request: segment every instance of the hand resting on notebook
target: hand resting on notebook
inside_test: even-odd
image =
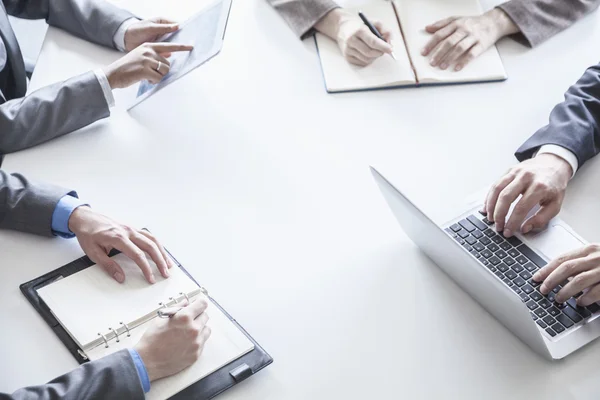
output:
[[[370,64],[376,59],[385,54],[391,54],[393,50],[389,42],[391,35],[390,31],[378,21],[371,21],[387,42],[383,41],[373,34],[357,15],[353,15],[347,11],[340,8],[331,11],[315,25],[315,29],[329,37],[337,42],[343,55],[350,63],[361,66],[365,66]]]
[[[569,163],[557,155],[544,153],[523,162],[513,167],[493,185],[488,194],[482,211],[487,214],[487,218],[496,223],[496,229],[507,237],[511,236],[520,229],[524,234],[536,229],[544,228],[552,218],[556,216],[560,211],[568,183],[573,173],[572,168]],[[525,220],[530,211],[539,204],[540,208],[530,219]],[[522,194],[507,222],[506,220],[510,207]]]
[[[150,381],[155,380],[176,374],[196,362],[203,350],[204,345],[210,336],[211,330],[206,324],[209,318],[205,311],[208,305],[207,301],[203,299],[198,299],[181,310],[171,318],[166,319],[156,318],[152,325],[144,334],[138,343],[134,347],[144,362]]]
[[[450,17],[436,22],[426,27],[426,31],[433,36],[420,53],[424,56],[429,56],[430,64],[444,70],[453,65],[456,71],[460,71],[464,66],[487,50],[503,37],[519,32],[519,29],[502,9],[495,8],[479,16],[467,17]]]
[[[121,283],[125,281],[125,275],[122,269],[108,254],[112,249],[117,249],[137,263],[149,283],[155,283],[154,273],[145,255],[146,252],[157,266],[162,276],[168,279],[169,271],[173,264],[165,249],[155,237],[147,231],[135,229],[117,222],[92,210],[89,206],[83,206],[77,208],[71,215],[68,222],[69,228],[76,236],[80,245],[86,254],[92,261],[101,266],[117,281]]]

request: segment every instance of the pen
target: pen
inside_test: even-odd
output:
[[[387,42],[386,41],[377,29],[367,18],[362,12],[357,13],[361,19],[364,23],[374,35],[385,42]],[[395,61],[396,59],[395,54],[394,54],[392,50],[391,56]]]
[[[158,317],[163,318],[169,318],[173,317],[176,313],[180,311],[184,307],[165,307],[167,308],[162,308],[157,311]]]

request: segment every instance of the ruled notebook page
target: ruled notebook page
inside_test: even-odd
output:
[[[326,86],[329,92],[335,92],[389,87],[406,85],[412,87],[416,82],[404,44],[395,13],[391,2],[377,0],[358,8],[351,8],[347,9],[356,16],[360,10],[370,19],[381,21],[392,33],[391,41],[397,60],[393,59],[390,55],[384,55],[365,67],[356,66],[348,62],[343,56],[336,42],[328,37],[319,33],[316,34],[317,45]]]
[[[417,76],[420,83],[459,83],[500,80],[506,79],[506,73],[497,49],[493,46],[468,64],[463,70],[456,72],[453,65],[446,70],[442,70],[429,64],[429,57],[422,56],[421,52],[432,36],[424,30],[426,26],[445,18],[452,16],[472,16],[482,14],[482,9],[478,0],[394,0],[409,52],[416,70]]]

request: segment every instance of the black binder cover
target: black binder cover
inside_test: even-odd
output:
[[[210,399],[214,397],[269,365],[273,362],[272,358],[244,329],[241,325],[226,312],[213,298],[209,297],[210,301],[224,313],[233,323],[255,346],[252,351],[216,371],[184,389],[170,398],[174,400],[191,399]],[[82,364],[88,361],[79,352],[79,347],[53,315],[48,307],[38,295],[37,290],[57,280],[86,269],[94,264],[88,257],[84,256],[62,267],[26,283],[20,285],[21,291],[32,305],[44,319],[79,363]],[[192,280],[196,281],[175,258],[171,256],[175,262]],[[108,255],[113,256],[119,253],[114,250]]]

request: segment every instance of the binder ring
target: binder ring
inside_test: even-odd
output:
[[[170,300],[175,302],[176,305],[178,302],[177,298],[169,297],[169,301]]]
[[[162,302],[157,303],[159,304],[160,308],[167,308],[167,305]]]
[[[119,342],[120,342],[119,336],[116,330],[111,328],[108,329],[114,334],[114,335],[116,339],[117,344]]]
[[[188,304],[190,304],[190,301],[188,295],[186,293],[180,292],[180,295],[184,296]]]
[[[109,348],[108,342],[106,336],[100,333],[97,334],[100,336],[101,336],[105,344],[105,348]]]
[[[200,290],[204,295],[208,297],[209,295],[209,294],[206,288],[205,288],[201,286],[200,289]]]
[[[132,336],[130,335],[130,331],[127,324],[125,324],[122,322],[120,322],[121,326],[122,324],[126,330],[127,334],[127,338],[128,337]]]

